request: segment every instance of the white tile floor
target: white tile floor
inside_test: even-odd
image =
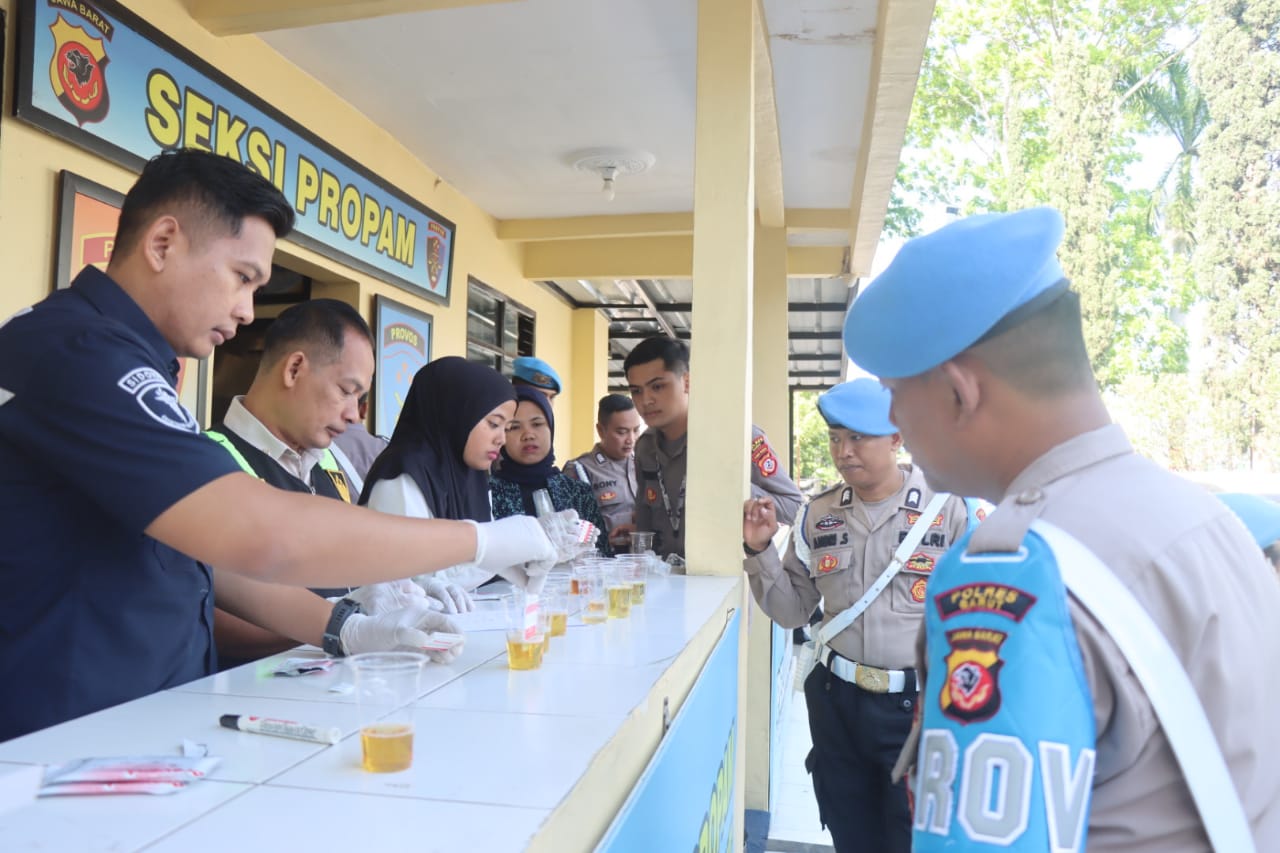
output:
[[[780,741],[783,752],[780,768],[775,806],[770,822],[769,840],[766,846],[767,853],[820,853],[833,850],[830,833],[820,825],[811,779],[803,764],[811,746],[804,695],[796,691],[787,704]]]

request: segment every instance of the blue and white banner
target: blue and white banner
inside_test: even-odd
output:
[[[650,762],[597,848],[597,853],[652,853],[656,851],[693,851],[697,853],[726,853],[730,848],[735,794],[738,688],[739,613],[734,613],[693,687]]]
[[[448,303],[455,224],[418,204],[244,88],[111,0],[26,0],[22,5],[17,116],[48,131],[134,169],[161,151],[184,147],[205,149],[238,160],[279,187],[298,213],[294,240],[321,253],[437,301]]]

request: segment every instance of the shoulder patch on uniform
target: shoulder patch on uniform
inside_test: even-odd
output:
[[[851,486],[844,486],[841,492],[839,504],[842,507],[852,506],[853,498],[853,490]]]
[[[942,714],[963,724],[985,720],[995,715],[1001,705],[999,673],[1004,663],[999,653],[1007,635],[1003,632],[982,628],[964,628],[946,632],[946,639],[951,649],[945,659],[947,671],[939,698]]]
[[[751,460],[764,477],[772,477],[778,470],[778,461],[770,445],[763,435],[753,438],[751,449]]]
[[[981,612],[1005,616],[1019,623],[1037,600],[1036,596],[1015,587],[991,583],[975,583],[960,586],[940,593],[934,597],[940,617],[944,620],[961,613]]]
[[[158,371],[151,368],[141,367],[130,371],[118,380],[117,385],[135,398],[141,408],[154,420],[168,427],[182,431],[198,433],[199,429],[194,417],[180,402],[175,391]]]
[[[922,494],[920,489],[914,487],[908,490],[904,503],[908,507],[915,509],[919,509],[921,504]]]

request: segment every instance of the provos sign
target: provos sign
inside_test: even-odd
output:
[[[422,295],[447,303],[449,298],[455,224],[410,199],[111,0],[25,0],[22,15],[18,117],[134,169],[163,149],[196,148],[231,157],[271,181],[293,205],[299,219],[292,239],[319,252]]]

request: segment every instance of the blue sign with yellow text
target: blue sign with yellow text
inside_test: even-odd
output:
[[[17,116],[46,130],[133,168],[161,151],[182,147],[199,148],[237,159],[281,189],[298,214],[293,239],[321,253],[424,296],[448,303],[455,224],[408,198],[150,26],[110,0],[26,0],[22,8]]]
[[[652,853],[656,851],[693,851],[697,853],[725,853],[731,849],[733,808],[736,790],[739,614],[735,611],[684,703],[671,724],[649,764],[597,848],[597,853]]]

